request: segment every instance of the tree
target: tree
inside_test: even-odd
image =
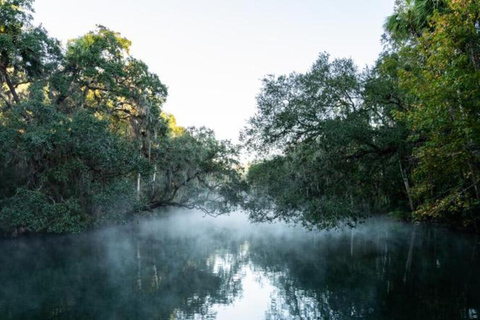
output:
[[[424,32],[418,40],[418,45],[404,47],[400,52],[410,63],[400,70],[401,84],[415,99],[415,103],[403,113],[414,141],[424,141],[419,144],[414,153],[418,162],[414,175],[417,184],[416,193],[422,204],[417,212],[420,217],[431,217],[456,221],[460,221],[465,224],[476,224],[478,217],[475,213],[480,199],[480,192],[478,184],[479,166],[478,150],[480,133],[477,94],[479,90],[479,55],[480,37],[478,32],[480,7],[476,1],[448,1],[448,11],[435,13],[431,21],[433,28]]]
[[[150,190],[149,207],[153,208],[165,206],[180,206],[200,209],[210,214],[229,213],[242,202],[243,183],[240,174],[241,169],[237,157],[237,149],[228,141],[220,141],[215,138],[213,131],[202,127],[185,129],[178,135],[178,128],[173,128],[174,135],[163,141],[152,152],[152,160],[158,171],[160,178],[149,182],[145,187],[148,195]]]
[[[403,42],[417,38],[421,36],[424,30],[431,28],[429,21],[436,11],[445,11],[447,8],[447,0],[397,0],[393,14],[387,18],[384,27],[391,39],[396,42]]]
[[[167,95],[167,88],[145,63],[129,55],[130,41],[119,34],[102,26],[68,43],[63,50],[58,41],[50,38],[44,29],[32,25],[32,0],[0,0],[0,219],[0,231],[8,233],[29,232],[76,232],[104,223],[122,223],[137,217],[140,211],[166,205],[178,205],[201,208],[208,212],[223,212],[241,200],[240,189],[234,189],[240,182],[235,148],[228,143],[216,140],[212,132],[205,129],[185,130],[174,125],[174,116],[162,114],[162,107]]]
[[[394,102],[382,100],[379,95],[387,96],[387,91],[379,86],[387,78],[377,69],[363,75],[359,73],[351,60],[337,59],[330,62],[327,54],[321,54],[308,73],[276,77],[270,76],[264,80],[264,86],[258,98],[258,112],[250,121],[243,133],[245,144],[257,151],[273,150],[279,155],[261,160],[250,167],[247,177],[253,195],[246,207],[251,211],[254,219],[264,220],[281,219],[299,221],[309,226],[324,228],[334,227],[344,223],[353,225],[367,215],[372,210],[380,210],[402,205],[405,193],[399,192],[402,181],[399,163],[403,161],[402,144],[406,136],[402,127],[394,121],[392,109],[397,107]]]

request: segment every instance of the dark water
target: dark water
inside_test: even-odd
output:
[[[240,213],[218,219],[204,218],[197,212],[178,212],[170,216],[127,227],[115,228],[76,237],[52,237],[0,241],[0,319],[311,319],[477,319],[480,315],[480,239],[476,236],[455,234],[438,228],[408,225],[383,219],[373,219],[358,229],[339,232],[310,232],[281,225],[249,225]]]

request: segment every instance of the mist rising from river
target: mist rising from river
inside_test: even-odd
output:
[[[442,229],[396,222],[386,218],[373,218],[357,228],[329,231],[308,231],[299,226],[293,226],[282,223],[268,224],[250,224],[245,214],[238,212],[216,218],[209,217],[198,211],[174,210],[158,218],[145,219],[126,226],[108,228],[76,236],[54,236],[25,238],[1,241],[0,280],[0,319],[296,319],[475,319],[480,308],[480,286],[478,240],[475,236],[454,234]]]

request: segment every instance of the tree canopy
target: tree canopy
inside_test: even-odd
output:
[[[479,231],[480,189],[480,136],[478,95],[480,79],[480,3],[467,0],[398,0],[385,23],[384,48],[373,67],[359,70],[351,59],[333,59],[326,53],[321,53],[308,72],[265,76],[257,101],[257,113],[250,118],[241,135],[244,148],[257,155],[244,176],[239,160],[238,148],[227,141],[219,141],[208,128],[183,128],[176,125],[175,117],[162,111],[168,95],[167,87],[146,63],[130,56],[131,42],[120,34],[103,26],[69,41],[64,47],[42,27],[33,25],[32,0],[1,0],[0,5],[0,231],[4,233],[33,232],[76,232],[102,224],[126,222],[159,207],[176,206],[201,209],[210,214],[225,213],[241,205],[255,221],[285,220],[301,223],[310,228],[329,228],[356,224],[373,212],[394,213],[411,219],[443,222]]]
[[[177,127],[174,116],[163,113],[162,108],[167,96],[167,88],[145,63],[129,55],[131,42],[119,34],[102,26],[61,46],[59,41],[50,37],[45,29],[32,25],[32,0],[6,0],[0,3],[0,230],[5,233],[28,232],[77,232],[99,224],[124,222],[136,218],[140,212],[163,206],[174,205],[199,208],[210,213],[224,212],[238,201],[241,188],[232,186],[240,183],[235,147],[225,141],[218,141],[210,130]]]
[[[248,205],[252,212],[252,217],[269,220],[273,217],[298,220],[308,225],[318,227],[334,227],[344,223],[353,225],[368,215],[371,209],[381,209],[389,205],[404,206],[396,197],[405,198],[395,185],[401,185],[401,172],[399,165],[405,151],[402,145],[405,134],[403,127],[392,120],[392,103],[380,99],[379,94],[386,94],[385,88],[378,88],[380,75],[377,69],[360,73],[350,59],[330,60],[328,54],[321,54],[308,73],[275,77],[271,76],[265,79],[263,88],[258,98],[258,112],[249,122],[243,133],[246,144],[256,151],[273,150],[277,155],[254,164],[250,167],[247,178],[251,185],[254,196]]]
[[[308,225],[328,227],[354,223],[371,212],[404,212],[404,216],[420,220],[433,220],[478,229],[480,194],[478,183],[479,171],[479,115],[477,103],[480,59],[479,51],[480,7],[476,1],[460,0],[431,1],[427,0],[398,0],[393,13],[385,22],[384,49],[374,67],[359,72],[350,59],[329,59],[328,54],[322,54],[307,73],[265,77],[261,91],[257,98],[257,114],[250,119],[242,134],[246,146],[261,155],[248,171],[247,177],[253,196],[247,204],[253,218],[261,220],[282,219],[300,221]]]

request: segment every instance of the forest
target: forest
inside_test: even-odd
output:
[[[333,227],[344,224],[354,225],[372,213],[387,213],[413,220],[434,222],[479,231],[480,190],[478,185],[480,158],[480,71],[480,2],[468,0],[398,0],[393,13],[386,19],[383,40],[384,49],[374,66],[360,71],[351,59],[331,59],[327,53],[321,53],[309,71],[305,73],[266,77],[257,100],[257,114],[251,118],[242,134],[245,143],[249,149],[260,154],[270,153],[269,157],[261,158],[249,168],[247,177],[253,197],[246,204],[255,220],[264,221],[282,219],[301,222],[310,227]]]
[[[119,34],[102,26],[61,46],[59,41],[50,37],[44,28],[32,24],[32,0],[1,0],[0,8],[0,228],[3,233],[45,232],[52,233],[77,232],[103,224],[127,222],[149,214],[153,209],[164,206],[179,206],[202,209],[210,213],[225,212],[236,203],[240,188],[233,189],[240,179],[235,148],[227,141],[218,141],[211,130],[204,128],[183,128],[177,126],[174,116],[163,112],[162,107],[167,97],[167,88],[145,63],[129,55],[130,41]]]
[[[249,119],[241,135],[242,146],[216,139],[213,131],[206,128],[184,128],[176,125],[175,116],[162,111],[167,95],[167,86],[141,61],[130,55],[131,42],[118,33],[100,25],[94,30],[63,45],[42,27],[33,24],[33,0],[0,0],[0,232],[4,234],[35,233],[74,233],[108,224],[123,223],[154,214],[156,208],[173,206],[200,209],[211,215],[227,213],[238,208],[246,210],[254,221],[289,221],[320,229],[357,224],[373,213],[390,214],[414,221],[436,222],[480,232],[480,189],[480,99],[480,2],[468,0],[400,0],[384,25],[383,49],[374,65],[361,71],[351,59],[331,58],[328,53],[321,53],[308,72],[266,76],[257,99],[257,113]],[[242,168],[240,151],[256,154],[256,161]]]

